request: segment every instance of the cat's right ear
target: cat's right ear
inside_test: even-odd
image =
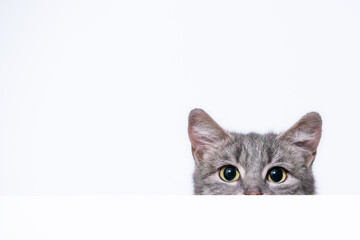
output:
[[[219,126],[204,110],[200,109],[195,109],[190,112],[188,122],[188,132],[190,140],[192,147],[192,152],[194,157],[196,161],[201,161],[204,152],[209,146],[218,141],[224,140],[231,137],[231,135]]]

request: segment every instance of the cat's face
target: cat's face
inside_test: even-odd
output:
[[[310,113],[306,115],[287,131],[278,135],[272,133],[263,135],[254,133],[244,134],[226,132],[206,113],[200,109],[194,109],[189,116],[189,135],[196,166],[194,174],[194,194],[247,194],[251,195],[270,194],[314,194],[314,182],[311,167],[316,154],[316,150],[321,136],[321,119],[318,113]]]

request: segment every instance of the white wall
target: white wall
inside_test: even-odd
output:
[[[284,131],[308,111],[318,111],[323,117],[323,135],[314,167],[318,185],[318,192],[322,194],[359,194],[358,173],[360,166],[358,141],[360,116],[359,112],[360,48],[360,6],[359,1],[163,1],[0,1],[0,195],[119,194],[191,194],[193,163],[187,133],[187,115],[192,108],[202,107],[226,129],[247,132]]]

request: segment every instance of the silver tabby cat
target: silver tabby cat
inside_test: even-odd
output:
[[[188,131],[196,167],[193,177],[195,194],[219,194],[223,195],[232,194],[260,195],[265,194],[314,194],[315,190],[312,169],[312,165],[321,136],[322,121],[320,115],[315,112],[308,113],[288,130],[280,134],[269,133],[265,134],[250,133],[244,134],[224,131],[203,109],[195,109],[190,112],[189,119]]]

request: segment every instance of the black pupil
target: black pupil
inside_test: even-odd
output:
[[[234,179],[236,176],[236,169],[234,167],[230,166],[226,167],[223,174],[226,180],[230,181]]]
[[[282,180],[283,176],[283,172],[282,172],[281,168],[277,167],[273,168],[272,168],[270,172],[270,177],[274,182],[278,182]]]

